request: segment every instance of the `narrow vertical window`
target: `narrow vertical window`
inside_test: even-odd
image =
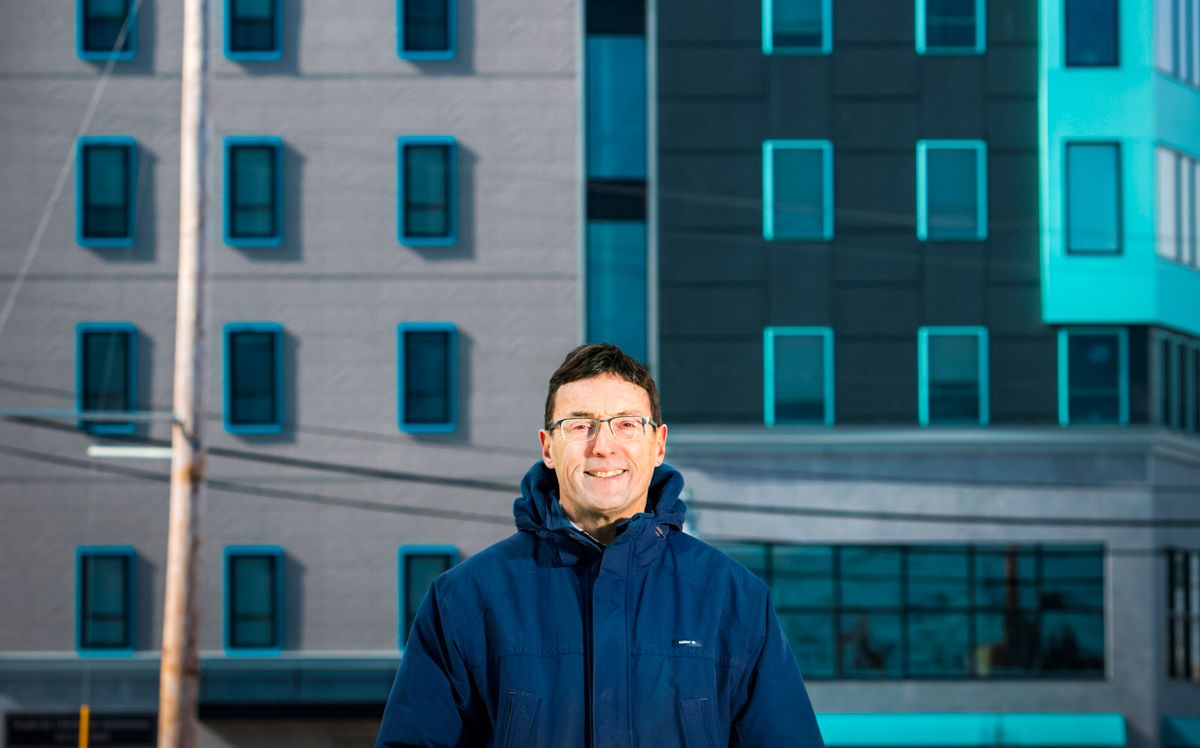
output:
[[[456,0],[397,0],[397,53],[399,57],[412,60],[442,60],[455,58],[456,50]]]
[[[1067,143],[1065,152],[1066,210],[1066,244],[1068,253],[1093,253],[1116,254],[1121,252],[1122,246],[1120,145],[1115,143],[1077,143]]]
[[[399,597],[400,649],[404,648],[416,616],[432,582],[435,578],[455,565],[459,559],[458,550],[452,546],[403,546],[398,550],[399,568]]]
[[[398,242],[408,246],[450,246],[456,242],[456,227],[457,151],[455,138],[446,136],[426,136],[422,137],[403,137],[398,140]]]
[[[281,139],[270,137],[230,137],[225,139],[225,199],[224,204],[225,242],[231,246],[248,247],[279,246],[283,239],[283,148]]]
[[[1177,222],[1178,178],[1178,154],[1169,149],[1158,147],[1156,151],[1156,192],[1155,197],[1157,210],[1156,227],[1156,245],[1158,255],[1166,260],[1179,261],[1182,257],[1179,244],[1179,231]]]
[[[76,632],[76,647],[82,654],[132,654],[135,649],[136,551],[130,547],[80,547],[76,554],[77,615]]]
[[[136,142],[130,137],[83,137],[78,142],[76,163],[77,197],[76,242],[83,246],[105,247],[128,246],[133,243],[135,230],[136,166]]]
[[[273,323],[229,323],[224,328],[225,350],[224,402],[225,428],[230,433],[257,434],[281,432],[283,425],[283,332],[281,325]]]
[[[231,653],[274,654],[283,649],[284,626],[283,613],[283,571],[284,555],[281,548],[270,546],[229,546],[225,550],[225,649]]]
[[[1088,424],[1127,424],[1129,419],[1128,370],[1128,345],[1127,330],[1123,329],[1060,329],[1058,340],[1059,370],[1059,420],[1061,425]]]
[[[982,54],[986,49],[986,0],[916,0],[916,50],[922,54]]]
[[[989,418],[988,397],[988,379],[987,330],[979,327],[923,327],[918,331],[919,393],[919,419],[922,426],[945,424],[972,424],[986,426]]]
[[[982,240],[987,238],[987,188],[986,145],[979,141],[930,141],[918,141],[917,150],[917,232],[919,240]]]
[[[785,141],[769,140],[763,144],[763,237],[768,240],[806,240],[829,241],[834,235],[833,204],[833,159],[832,144],[828,141]]]
[[[832,50],[832,19],[833,5],[832,0],[763,0],[762,13],[763,22],[762,47],[764,54],[829,54]]]
[[[398,393],[399,427],[401,431],[413,433],[443,433],[455,431],[457,423],[457,327],[451,323],[403,323],[398,326],[398,362],[399,378]]]
[[[589,340],[613,342],[639,361],[645,361],[647,348],[647,325],[646,310],[647,276],[646,272],[647,250],[645,223],[638,221],[589,221],[587,228],[587,312]]]
[[[764,330],[764,421],[767,426],[790,424],[813,424],[831,426],[834,421],[833,334],[828,327],[769,327]]]
[[[80,414],[79,427],[94,433],[134,433],[137,424],[133,421],[88,418],[88,413],[133,413],[137,410],[136,395],[136,348],[137,332],[134,325],[127,323],[82,323],[77,326],[76,361],[76,408]]]
[[[1118,44],[1118,11],[1117,0],[1065,0],[1065,62],[1067,66],[1117,66],[1119,61]]]
[[[282,0],[224,0],[224,27],[225,54],[228,59],[251,61],[280,59],[282,53]]]
[[[77,55],[82,60],[132,60],[136,52],[136,23],[135,0],[77,0]]]

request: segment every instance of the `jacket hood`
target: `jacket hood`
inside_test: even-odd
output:
[[[513,510],[516,527],[520,530],[541,534],[555,534],[574,528],[561,506],[556,473],[539,460],[526,473],[521,484],[521,496],[514,501]],[[664,463],[654,469],[648,491],[647,510],[633,517],[652,516],[654,525],[667,525],[681,530],[687,508],[686,503],[679,497],[685,483],[682,474],[672,467]]]

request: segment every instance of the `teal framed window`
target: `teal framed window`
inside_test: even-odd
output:
[[[136,53],[136,40],[137,20],[135,0],[76,0],[76,53],[80,59],[92,61],[104,61],[112,59],[123,61],[132,60]]]
[[[764,54],[830,54],[832,49],[833,0],[762,0],[762,50]]]
[[[986,51],[986,0],[916,0],[916,26],[915,31],[916,51],[920,54],[945,54],[949,55],[982,54]]]
[[[457,429],[457,327],[451,322],[410,322],[398,324],[398,420],[400,430],[409,433],[448,433]]]
[[[283,49],[283,9],[282,0],[224,0],[224,54],[228,59],[243,61],[264,61],[281,59]]]
[[[283,427],[284,383],[283,344],[283,328],[277,323],[256,322],[252,323],[227,323],[224,328],[224,423],[226,432],[240,434],[272,434],[281,432]]]
[[[588,221],[586,230],[587,246],[587,340],[611,342],[639,361],[645,361],[647,353],[647,249],[646,226],[642,221]]]
[[[1096,424],[1129,424],[1129,370],[1128,331],[1123,328],[1061,328],[1058,335],[1059,425]]]
[[[988,234],[987,209],[987,147],[982,141],[966,140],[921,140],[917,145],[917,237],[923,241],[977,241],[986,239]]]
[[[764,422],[767,427],[789,424],[802,424],[832,426],[834,422],[834,354],[832,329],[825,327],[766,327],[763,334],[764,358]]]
[[[101,137],[89,136],[78,139],[76,153],[76,242],[82,246],[97,247],[125,247],[133,244],[136,224],[136,191],[137,157],[136,141],[132,137],[118,136]]]
[[[283,243],[283,141],[273,136],[230,137],[224,140],[224,238],[227,245],[238,247],[272,247]]]
[[[1064,0],[1064,38],[1065,64],[1070,67],[1106,67],[1119,65],[1119,13],[1117,0]]]
[[[137,556],[134,548],[127,546],[83,546],[76,549],[76,649],[82,655],[120,656],[133,654],[136,649],[136,574]]]
[[[1103,679],[1105,671],[1105,552],[1101,546],[1049,545],[793,545],[721,541],[713,542],[768,584],[777,614],[806,679],[1056,679],[1060,678]]]
[[[397,54],[400,58],[417,61],[428,60],[452,60],[456,54],[457,11],[456,0],[397,0],[397,33],[396,42]]]
[[[133,324],[125,322],[108,323],[79,323],[76,328],[76,410],[80,413],[79,428],[98,434],[127,434],[136,431],[136,421],[88,419],[88,414],[136,413],[137,409],[137,329]]]
[[[1107,142],[1069,142],[1065,148],[1064,179],[1065,183],[1066,247],[1069,254],[1118,254],[1122,251],[1121,188],[1120,144]]]
[[[1155,385],[1158,395],[1157,419],[1159,423],[1173,429],[1194,433],[1200,432],[1200,341],[1158,330],[1154,335],[1156,356],[1155,367]]]
[[[224,550],[224,577],[225,589],[224,642],[227,653],[255,656],[279,654],[284,647],[284,551],[276,546],[227,546]]]
[[[457,229],[457,142],[452,136],[405,136],[398,139],[398,242],[407,246],[449,246],[455,244]]]
[[[918,331],[918,403],[919,421],[922,426],[971,424],[985,427],[989,420],[988,334],[985,327],[921,327]]]
[[[795,240],[828,241],[834,236],[833,150],[831,141],[817,140],[768,140],[763,143],[763,238],[769,241]]]
[[[459,562],[460,556],[458,549],[449,545],[411,545],[398,548],[399,622],[399,648],[403,650],[417,614],[430,586],[436,577],[448,570]]]

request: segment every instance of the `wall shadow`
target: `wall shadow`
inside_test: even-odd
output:
[[[156,342],[138,327],[136,344],[137,348],[137,390],[135,394],[138,410],[143,411],[154,409],[154,401],[153,380]],[[137,424],[136,431],[137,436],[144,439],[153,435],[159,424],[158,422],[145,421]],[[169,427],[165,438],[170,438]]]
[[[457,378],[456,387],[457,417],[457,427],[454,432],[442,434],[427,434],[415,433],[409,435],[416,441],[429,444],[444,444],[471,443],[471,412],[469,396],[472,391],[472,365],[474,343],[470,334],[459,328],[457,332]],[[400,392],[396,396],[403,396]]]
[[[134,647],[138,650],[152,650],[161,648],[161,632],[155,630],[155,607],[150,604],[137,605]],[[157,581],[154,576],[157,568],[148,557],[139,552],[135,557],[137,601],[153,601],[161,599],[161,593],[157,588]]]
[[[304,587],[303,578],[306,573],[306,567],[285,550],[284,557],[284,624],[283,643],[285,651],[297,651],[301,649],[304,631],[303,620],[303,601]]]

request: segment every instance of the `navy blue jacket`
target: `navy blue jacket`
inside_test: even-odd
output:
[[[666,464],[654,471],[646,511],[622,522],[615,540],[604,548],[574,528],[559,505],[556,475],[539,462],[526,475],[514,511],[519,532],[464,561],[435,580],[419,611],[383,717],[376,747],[420,746],[571,747],[722,748],[726,746],[788,746],[822,748],[823,744],[802,679],[762,582],[728,556],[681,531],[686,505],[679,498],[684,478]]]

